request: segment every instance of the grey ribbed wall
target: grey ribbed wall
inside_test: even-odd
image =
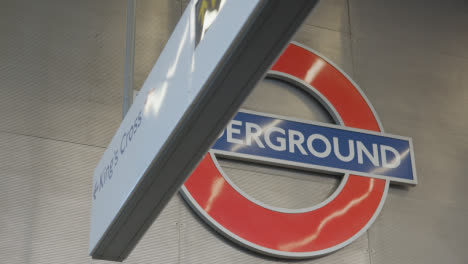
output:
[[[120,122],[122,94],[125,26],[125,0],[51,1],[0,1],[0,263],[107,263],[92,260],[87,256],[93,170]],[[467,130],[468,96],[468,4],[462,0],[438,1],[406,0],[323,0],[296,35],[295,40],[311,47],[335,62],[359,84],[375,107],[387,132],[413,137],[420,184],[415,187],[391,187],[384,209],[368,233],[338,252],[320,259],[300,261],[306,263],[368,263],[377,264],[400,263],[468,263],[466,248],[468,241],[468,192],[464,191],[468,183],[466,157],[468,153]],[[288,261],[264,257],[246,250],[224,239],[197,217],[178,194],[172,200],[125,263],[283,263]],[[221,163],[233,181],[257,199],[279,206],[301,207],[322,201],[332,190],[340,179],[229,161]],[[140,87],[157,58],[186,4],[186,0],[137,0],[137,29],[135,75],[135,86]],[[245,103],[244,108],[331,122],[314,100],[309,100],[293,89],[267,80],[257,88]]]

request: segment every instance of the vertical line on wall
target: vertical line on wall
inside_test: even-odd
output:
[[[181,229],[182,223],[182,216],[181,209],[182,211],[181,201],[183,202],[180,192],[176,194],[180,199],[179,198],[179,202],[177,202],[177,220],[178,226],[177,224],[178,238],[178,246],[177,259],[177,263],[180,264],[181,262],[181,237],[182,227]]]
[[[370,237],[369,230],[367,230],[366,233],[368,241],[368,248],[367,252],[368,250],[369,259],[369,263],[372,264],[372,252],[373,250],[371,248]]]
[[[355,61],[353,45],[353,39],[351,21],[350,0],[347,0],[346,3],[347,7],[348,19],[348,26],[350,42],[351,61],[351,65],[352,75],[353,79],[357,81],[357,76],[355,68]],[[367,251],[369,260],[369,263],[372,264],[372,258],[371,254],[372,254],[371,244],[369,230],[367,230],[366,233],[367,238],[368,242],[368,247]]]
[[[352,30],[351,23],[350,1],[350,0],[347,0],[346,3],[347,7],[348,19],[348,27],[349,33],[348,31],[350,42],[351,61],[351,67],[352,73],[350,74],[355,81],[356,79],[356,74],[354,62],[353,42]]]

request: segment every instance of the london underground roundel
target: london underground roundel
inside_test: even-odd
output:
[[[292,43],[288,46],[272,68],[268,75],[301,87],[321,102],[339,125],[331,125],[249,111],[239,111],[209,152],[187,180],[182,188],[182,194],[195,211],[214,228],[228,238],[255,251],[272,256],[288,258],[306,258],[330,253],[347,245],[364,233],[376,219],[384,203],[390,181],[408,184],[417,184],[411,138],[385,134],[374,110],[360,89],[349,77],[327,60],[301,45]],[[335,192],[323,202],[310,208],[288,209],[269,206],[250,197],[237,187],[223,172],[216,159],[216,155],[266,164],[335,173],[343,173],[344,177]]]

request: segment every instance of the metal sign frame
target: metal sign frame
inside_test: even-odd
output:
[[[93,182],[93,201],[89,251],[92,258],[119,261],[124,260],[165,206],[209,149],[221,131],[236,112],[242,102],[265,73],[316,4],[316,0],[283,1],[279,0],[236,0],[226,2],[204,37],[196,47],[194,41],[195,1],[190,2],[149,76],[95,170]]]

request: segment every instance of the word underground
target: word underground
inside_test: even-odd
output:
[[[343,150],[340,150],[339,137],[334,137],[330,140],[324,135],[316,133],[308,135],[307,138],[299,131],[291,129],[287,130],[277,127],[268,127],[264,130],[258,125],[254,123],[232,120],[229,124],[226,130],[227,136],[227,142],[239,145],[244,145],[251,146],[253,142],[260,148],[268,148],[275,151],[288,151],[291,153],[298,151],[303,155],[312,155],[319,158],[326,158],[333,153],[338,159],[344,162],[352,162],[356,157],[359,164],[364,164],[364,156],[371,161],[374,166],[381,166],[387,168],[395,168],[399,166],[401,162],[400,156],[397,150],[390,146],[384,145],[372,144],[372,152],[364,144],[364,143],[358,140],[348,140],[348,144],[347,155],[342,154]],[[396,158],[389,162],[386,155],[389,150]],[[245,139],[240,139],[234,137],[237,135],[241,135],[241,129],[244,129]]]
[[[413,180],[410,155],[410,143],[409,139],[368,131],[352,129],[344,127],[312,124],[283,119],[269,117],[258,114],[239,112],[219,137],[213,148],[219,154],[229,156],[236,156],[240,158],[293,165],[314,169],[338,172],[360,172],[372,177],[389,177],[409,180]]]

